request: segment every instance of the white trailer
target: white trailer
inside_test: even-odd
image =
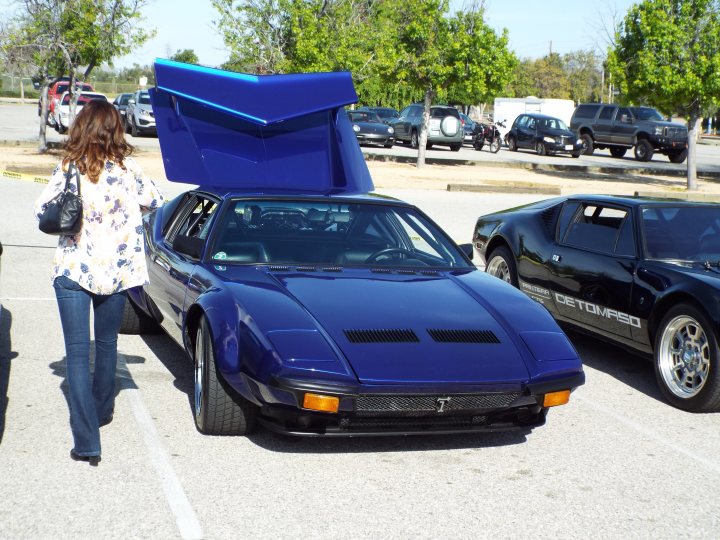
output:
[[[561,119],[569,126],[571,117],[576,106],[572,100],[562,99],[542,99],[530,96],[525,98],[496,98],[494,102],[493,120],[497,123],[499,121],[504,123],[506,127],[498,127],[503,139],[511,127],[513,122],[520,114],[527,113],[538,113],[543,114]]]

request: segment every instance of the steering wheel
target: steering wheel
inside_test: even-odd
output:
[[[389,248],[385,248],[375,252],[368,256],[365,261],[367,263],[376,262],[380,257],[387,256],[393,254],[404,254],[409,256],[414,257],[414,254],[410,251],[406,249],[397,247],[391,247]]]

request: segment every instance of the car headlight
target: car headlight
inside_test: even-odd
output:
[[[389,134],[393,134],[394,133],[394,129],[392,127],[388,127],[388,132]]]
[[[576,141],[576,145],[582,145],[583,143],[584,142],[580,139],[577,139]]]
[[[547,137],[543,137],[543,141],[549,143],[555,143],[555,139],[553,137],[545,136]]]
[[[659,126],[656,126],[654,129],[654,134],[660,136],[658,135],[662,135],[663,131],[663,127]]]
[[[360,127],[357,125],[353,125],[353,129],[356,133],[360,131]]]

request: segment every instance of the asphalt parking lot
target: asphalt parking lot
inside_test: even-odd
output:
[[[399,438],[291,439],[260,430],[247,438],[205,437],[195,430],[191,410],[193,372],[183,353],[165,335],[121,336],[115,421],[102,429],[103,459],[98,469],[68,459],[71,442],[65,397],[62,336],[49,276],[54,240],[38,232],[31,208],[43,185],[0,178],[0,239],[6,249],[2,257],[0,346],[0,538],[289,538],[306,537],[377,538],[580,537],[603,538],[717,538],[720,527],[720,415],[693,415],[671,408],[661,400],[650,363],[597,341],[570,333],[585,365],[587,384],[574,393],[569,405],[550,411],[547,425],[532,432]],[[398,189],[384,192],[410,200],[430,214],[459,241],[478,214],[535,200],[541,196]],[[168,196],[178,192],[181,186],[160,182]]]

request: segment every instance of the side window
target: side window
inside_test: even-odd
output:
[[[565,243],[574,247],[607,253],[615,253],[620,231],[628,215],[627,211],[620,209],[591,204],[586,204],[575,216],[565,236]],[[622,249],[627,249],[628,238],[626,235]],[[632,230],[628,233],[632,241]]]
[[[175,222],[171,227],[170,233],[167,238],[171,242],[178,236],[183,236],[206,239],[209,232],[212,219],[218,206],[217,202],[197,194],[193,199],[183,206]]]
[[[422,113],[422,109],[421,108],[417,106],[412,106],[414,107],[411,107],[410,117],[412,118],[416,118],[420,117]]]
[[[575,113],[575,118],[582,118],[584,119],[589,118],[593,118],[597,108],[591,105],[579,105]]]
[[[599,120],[611,120],[613,117],[614,113],[617,108],[613,106],[606,106],[604,107],[603,107],[598,117]]]
[[[521,115],[517,120],[517,126],[520,127],[524,127],[528,124],[529,117],[525,115]]]
[[[619,108],[616,118],[619,121],[629,121],[633,118],[632,117],[630,110],[626,107],[621,107],[623,108]],[[625,117],[627,118],[622,118]]]
[[[531,130],[532,130],[536,129],[537,123],[536,119],[531,117],[529,117],[527,124],[527,128]]]
[[[408,116],[411,109],[411,107],[407,107],[403,109],[400,114],[401,117],[406,117]]]
[[[630,215],[627,215],[623,221],[619,233],[615,249],[615,254],[622,256],[635,256],[636,253],[632,222]]]

